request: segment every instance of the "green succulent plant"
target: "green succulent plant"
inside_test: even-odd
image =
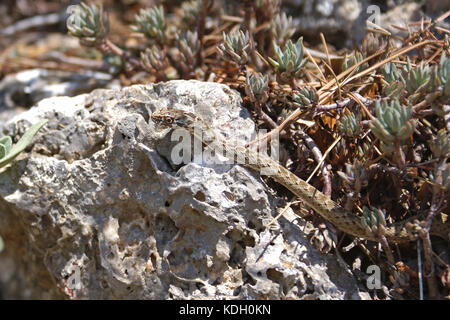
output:
[[[142,33],[149,39],[156,41],[160,43],[165,43],[166,39],[165,30],[166,32],[166,24],[164,10],[163,6],[158,6],[147,9],[141,9],[138,15],[135,16],[136,24],[131,26],[131,29],[137,32]]]
[[[385,64],[384,64],[381,69],[384,78],[383,80],[385,84],[392,84],[393,82],[400,81],[404,81],[403,77],[402,76],[402,71],[398,68],[397,67],[395,63],[390,62]]]
[[[447,102],[447,104],[450,99],[450,81],[447,81],[445,84],[444,88],[443,86],[442,96],[442,100]]]
[[[441,129],[437,134],[435,139],[432,139],[429,143],[430,148],[434,156],[434,157],[442,159],[450,157],[450,133],[447,133],[445,129]]]
[[[246,79],[245,92],[252,102],[257,102],[264,103],[268,100],[268,96],[267,92],[268,88],[268,76],[266,75],[264,76],[259,73],[254,73],[249,76],[247,75]]]
[[[146,70],[150,72],[154,72],[156,71],[159,73],[164,74],[164,70],[169,66],[167,56],[165,50],[162,50],[158,45],[154,44],[151,48],[146,48],[144,52],[141,52],[141,63]]]
[[[351,55],[346,55],[342,64],[342,68],[344,71],[359,63],[365,59],[364,55],[360,52],[359,51],[355,51],[350,54]],[[356,68],[353,72],[353,73],[357,73],[367,68],[369,64],[365,63]]]
[[[235,32],[231,32],[227,34],[223,33],[223,42],[218,46],[218,50],[220,54],[224,59],[235,62],[239,65],[245,65],[248,61],[251,48],[251,45],[249,33],[246,31],[245,33],[240,30]]]
[[[405,87],[409,94],[424,92],[429,92],[430,85],[432,79],[431,68],[422,61],[420,65],[416,68],[412,68],[408,58],[408,65],[406,69],[405,75],[403,76],[405,83]]]
[[[318,102],[319,98],[316,91],[313,87],[305,86],[298,91],[299,92],[294,93],[293,98],[294,102],[297,103],[306,105],[310,105]]]
[[[383,91],[386,96],[391,98],[392,99],[401,99],[401,98],[403,95],[405,88],[405,84],[401,81],[394,81],[389,85],[385,87],[384,87]]]
[[[289,39],[283,49],[278,46],[274,40],[273,45],[275,56],[275,60],[269,57],[268,60],[276,70],[276,71],[279,76],[280,81],[284,82],[288,82],[292,79],[298,76],[302,67],[306,64],[307,58],[303,59],[304,52],[303,51],[303,39],[304,38],[300,37],[295,44]]]
[[[340,121],[338,127],[346,136],[351,137],[356,137],[360,135],[361,131],[361,114],[358,113],[356,117],[353,113],[343,115]]]
[[[15,145],[12,145],[12,140],[10,136],[5,136],[0,139],[0,168],[5,166],[11,162],[29,145],[32,140],[34,136],[38,131],[48,120],[42,120],[37,123],[31,126],[24,134]]]
[[[375,108],[376,118],[372,119],[370,126],[375,136],[385,143],[391,143],[396,140],[401,141],[405,140],[412,135],[416,124],[415,120],[411,118],[411,109],[407,107],[402,106],[398,100],[392,100],[390,103],[385,100],[381,103],[377,99]]]
[[[292,17],[287,15],[283,12],[277,14],[274,18],[271,25],[271,32],[273,37],[278,44],[283,44],[294,35],[296,29],[293,23]]]
[[[346,171],[345,173],[341,171],[337,171],[337,174],[343,179],[345,183],[353,187],[356,185],[354,184],[366,185],[368,177],[367,178],[367,173],[363,165],[356,160],[355,160],[353,164],[348,163],[345,165]]]
[[[369,155],[373,153],[373,148],[370,144],[363,141],[362,142],[358,144],[357,148],[358,156],[366,161],[366,160],[370,158]]]
[[[443,54],[438,65],[434,67],[432,76],[433,80],[433,89],[437,89],[438,87],[442,86],[441,96],[441,100],[447,104],[450,99],[450,58],[447,57],[446,54]]]
[[[181,4],[182,16],[181,20],[183,25],[184,29],[190,29],[194,27],[196,27],[198,21],[199,13],[201,9],[202,5],[201,1],[195,0],[191,0],[193,1],[186,1]]]
[[[434,71],[434,75],[435,81],[437,85],[443,85],[447,83],[450,77],[450,58],[447,57],[445,53],[441,56],[441,57],[439,65],[437,65]]]
[[[441,101],[447,101],[450,97],[450,85],[448,80],[450,72],[450,60],[443,54],[439,64],[432,68],[422,61],[420,65],[415,67],[412,67],[410,60],[407,60],[407,64],[404,68],[400,69],[393,63],[387,63],[381,69],[384,77],[383,82],[386,86],[384,87],[383,91],[388,97],[400,99],[405,90],[410,96],[409,101],[415,103],[421,98],[421,93],[428,93],[436,90],[441,86]]]
[[[181,53],[181,57],[185,63],[191,66],[195,64],[195,57],[200,49],[200,42],[198,38],[198,35],[196,31],[192,32],[188,31],[183,33],[177,37],[177,46]]]
[[[395,63],[390,62],[383,65],[381,69],[383,76],[382,82],[384,83],[383,93],[387,96],[393,99],[400,99],[404,93],[405,87],[405,81],[402,74],[402,70],[398,68]]]
[[[67,12],[70,14],[67,20],[67,29],[72,36],[78,37],[83,45],[90,46],[95,46],[102,42],[108,33],[109,31],[109,21],[107,15],[103,12],[103,8],[93,4],[87,5],[82,2],[78,5],[73,5],[68,7]]]
[[[377,34],[372,32],[369,32],[364,38],[361,45],[361,51],[366,57],[370,56],[380,49],[382,46],[383,48],[383,43],[379,38]]]
[[[367,229],[368,229],[373,233],[379,233],[379,232],[383,233],[384,228],[386,225],[385,215],[383,211],[380,209],[374,207],[370,207],[364,206],[362,215],[361,220],[362,225]]]

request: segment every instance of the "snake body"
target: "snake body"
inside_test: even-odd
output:
[[[217,137],[201,117],[192,113],[172,108],[160,108],[152,114],[152,120],[161,127],[176,128],[184,128],[201,141],[209,148],[225,151],[226,156],[232,154],[239,157],[243,165],[259,172],[264,168],[271,169],[275,171],[271,178],[287,188],[307,205],[340,230],[356,237],[377,241],[377,236],[363,225],[361,218],[346,210],[332,199],[291,172],[269,157],[245,147],[233,144]],[[415,218],[410,219],[395,223],[385,227],[384,235],[388,241],[396,243],[408,242],[417,238],[417,234],[407,229],[406,224]],[[430,233],[448,240],[450,239],[450,224],[444,215],[438,214],[434,219],[430,229]]]

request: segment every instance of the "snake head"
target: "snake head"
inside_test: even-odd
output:
[[[151,117],[153,122],[155,122],[157,126],[163,129],[166,128],[180,128],[193,129],[195,123],[201,120],[197,116],[192,113],[184,111],[171,108],[164,107],[159,109],[152,113]]]

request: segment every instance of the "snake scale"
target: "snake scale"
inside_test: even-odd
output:
[[[377,241],[376,235],[364,227],[360,217],[346,210],[330,198],[317,189],[298,177],[269,157],[261,154],[243,146],[235,145],[222,139],[218,139],[212,130],[200,116],[182,110],[164,107],[153,112],[152,119],[160,128],[182,128],[187,130],[209,148],[224,150],[226,155],[233,154],[245,158],[243,165],[259,172],[264,168],[275,168],[275,173],[269,177],[287,188],[307,205],[340,230],[356,237]],[[385,227],[385,235],[388,241],[398,243],[411,241],[417,238],[416,234],[409,231],[406,226],[407,222],[412,221],[414,217],[404,221],[398,222]],[[439,214],[434,219],[431,226],[430,233],[448,240],[450,239],[450,224],[445,215]]]

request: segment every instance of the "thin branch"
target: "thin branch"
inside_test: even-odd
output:
[[[323,158],[322,153],[312,138],[308,135],[300,128],[298,128],[297,132],[299,135],[305,142],[308,147],[311,151],[316,161],[320,166],[322,174],[324,180],[324,184],[323,193],[326,195],[330,196],[331,194],[332,189],[331,184],[331,176],[324,162],[323,163]]]

